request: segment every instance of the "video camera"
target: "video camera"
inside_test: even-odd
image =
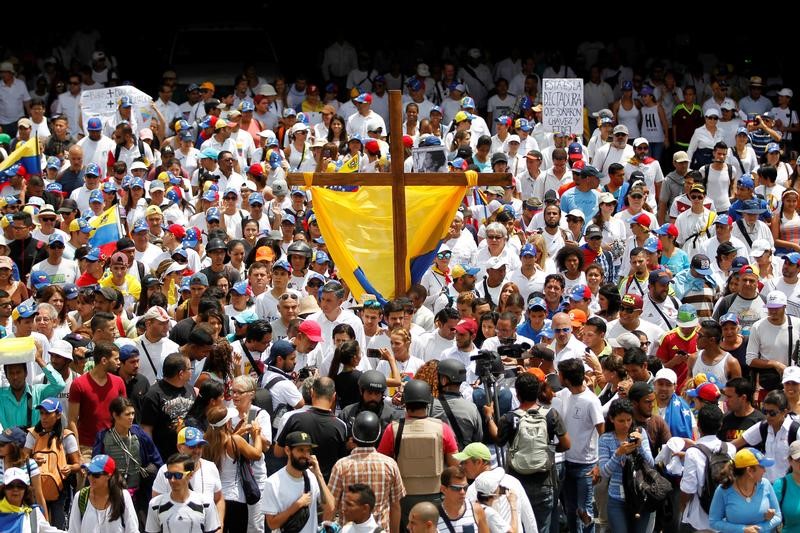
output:
[[[504,371],[504,367],[501,356],[498,352],[487,350],[480,350],[477,355],[469,357],[471,361],[475,361],[475,372],[482,380],[486,381],[484,378],[494,375],[502,375]]]
[[[514,343],[516,344],[504,345],[500,345],[497,350],[497,352],[500,356],[518,359],[531,357],[529,351],[531,349],[531,345],[527,343]]]

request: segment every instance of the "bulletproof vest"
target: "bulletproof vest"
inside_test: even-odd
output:
[[[402,432],[400,440],[395,442],[395,458],[398,464],[408,495],[415,495],[434,494],[440,491],[440,476],[444,468],[443,435],[443,424],[441,420],[426,417],[417,419],[408,419],[398,422],[392,422],[393,431],[396,438],[402,426]]]

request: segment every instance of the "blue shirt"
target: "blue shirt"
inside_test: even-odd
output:
[[[800,488],[793,478],[791,473],[774,481],[773,486],[778,501],[781,502],[781,509],[784,520],[783,533],[800,533]],[[788,481],[784,490],[784,484],[787,479]],[[784,494],[783,498],[780,497],[783,492]]]
[[[687,254],[682,249],[676,248],[673,253],[672,257],[667,258],[663,253],[660,259],[660,264],[666,267],[674,275],[690,268],[690,262]]]
[[[578,209],[584,213],[584,228],[597,212],[599,208],[599,193],[595,190],[583,192],[577,189],[577,187],[573,187],[564,193],[561,198],[561,209],[565,216],[573,209]]]
[[[599,466],[602,477],[609,478],[608,495],[616,500],[625,501],[623,486],[623,469],[625,461],[633,459],[631,455],[619,456],[616,455],[616,451],[619,447],[621,443],[617,438],[614,431],[610,431],[600,436],[598,441],[599,455]],[[644,459],[647,464],[654,466],[654,461],[650,449],[648,437],[644,428],[637,428],[642,436],[638,452]]]
[[[749,502],[736,491],[733,485],[726,489],[721,486],[716,488],[709,512],[709,523],[712,529],[725,533],[742,533],[747,525],[757,525],[760,529],[760,533],[767,533],[775,530],[782,520],[779,504],[772,486],[764,476],[755,489],[754,493]],[[768,522],[764,520],[764,516],[769,508],[776,510],[775,516]]]
[[[536,330],[531,326],[530,322],[527,318],[524,322],[517,327],[517,334],[530,339],[537,343],[541,342],[541,333],[543,329],[551,326],[551,320],[545,319],[544,323],[544,327],[542,329]]]

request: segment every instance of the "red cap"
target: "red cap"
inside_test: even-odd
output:
[[[544,383],[546,379],[546,377],[544,373],[541,369],[537,367],[535,367],[527,369],[527,373],[531,374],[537,378],[539,382]]]
[[[371,154],[376,155],[380,153],[380,147],[377,141],[373,139],[366,142],[365,147],[366,151],[370,153]]]
[[[167,231],[173,234],[177,239],[182,241],[186,235],[186,231],[184,227],[178,224],[173,224],[167,227]]]
[[[408,135],[403,135],[403,143],[406,148],[413,148],[413,146],[414,142],[412,137]]]
[[[313,342],[322,342],[323,340],[321,327],[316,321],[312,320],[305,320],[298,326],[298,331],[304,334]]]
[[[17,169],[16,171],[16,175],[18,175],[22,177],[25,177],[29,175],[28,171],[27,170],[24,166],[20,164]]]
[[[264,171],[263,166],[259,163],[254,163],[249,167],[248,172],[249,174],[256,177],[262,177],[264,173]]]
[[[639,310],[643,309],[643,301],[641,295],[628,293],[623,296],[621,300],[621,304],[627,306],[632,307]]]
[[[471,335],[476,335],[478,330],[477,324],[475,320],[471,318],[467,318],[459,321],[455,327],[456,332],[461,333],[468,333]]]

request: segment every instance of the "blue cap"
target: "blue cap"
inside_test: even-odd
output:
[[[114,181],[107,181],[102,184],[102,188],[103,192],[108,193],[115,193],[118,191],[118,187]]]
[[[277,269],[282,269],[288,272],[291,272],[291,267],[287,260],[282,258],[273,263],[272,268],[273,271]]]
[[[211,127],[211,117],[212,116],[208,115],[207,116],[203,118],[199,124],[200,129],[206,129],[210,127]]]
[[[45,187],[45,191],[48,192],[57,194],[61,194],[63,193],[63,189],[61,183],[54,182],[49,184]]]
[[[245,100],[241,102],[240,107],[240,112],[242,113],[249,112],[253,112],[255,108],[253,102],[252,102],[248,100]]]
[[[329,263],[330,261],[328,254],[323,251],[318,250],[315,255],[314,261],[318,264],[322,264]]]
[[[215,150],[211,148],[207,148],[201,151],[201,158],[203,158],[212,159],[216,161],[218,158],[218,152]]]
[[[85,259],[92,262],[99,261],[102,254],[102,253],[99,248],[94,247],[89,250],[89,251],[85,257]]]
[[[92,190],[89,197],[89,203],[104,203],[104,198],[103,200],[102,192],[99,190]]]
[[[532,109],[533,105],[533,103],[530,97],[526,96],[524,96],[521,100],[520,105],[520,109],[525,110]]]
[[[132,230],[132,233],[136,233],[148,231],[148,225],[145,219],[140,218],[136,221]]]
[[[182,444],[190,447],[194,447],[207,444],[209,443],[202,437],[204,436],[203,432],[196,428],[187,426],[181,429],[178,434],[177,441],[178,445]]]
[[[750,189],[754,189],[755,185],[753,180],[751,176],[747,175],[742,175],[737,181],[737,185],[740,187]]]
[[[15,310],[20,318],[29,318],[37,313],[38,309],[35,303],[30,299],[22,302],[17,306]]]
[[[209,202],[216,202],[217,200],[217,192],[212,190],[208,190],[202,195],[202,199]]]
[[[470,108],[474,109],[476,107],[474,99],[468,96],[463,98],[462,97],[461,104],[462,109]]]
[[[187,248],[193,248],[197,246],[199,242],[200,238],[196,229],[194,228],[189,228],[186,230],[186,234],[182,242],[182,245]]]
[[[277,146],[279,146],[279,143],[276,137],[272,136],[268,136],[265,140],[264,143],[267,148]]]
[[[7,205],[11,206],[19,204],[20,202],[18,198],[14,196],[5,196],[4,199]]]
[[[281,339],[281,340],[274,341],[270,350],[269,359],[270,362],[275,362],[279,356],[280,357],[285,358],[292,354],[296,349],[294,345],[290,342],[286,340]]]
[[[140,353],[136,345],[132,344],[126,344],[120,347],[119,354],[120,352],[119,358],[120,362],[124,363],[126,361],[132,358],[139,357]]]
[[[583,284],[579,284],[574,286],[570,292],[569,296],[572,301],[580,301],[592,298],[592,293],[588,286]]]
[[[101,131],[102,129],[102,123],[100,119],[96,117],[92,118],[90,118],[87,123],[87,130],[90,131]]]
[[[800,253],[796,252],[792,252],[783,256],[783,260],[795,264],[800,264]]]
[[[233,317],[234,321],[241,325],[250,324],[260,319],[260,318],[254,310],[249,309],[239,313]]]
[[[131,97],[126,95],[127,96],[122,96],[119,101],[119,106],[123,108],[128,108],[132,107],[132,101]]]
[[[115,461],[109,455],[100,455],[94,456],[89,463],[82,466],[91,474],[105,474],[112,475],[115,471]]]
[[[622,90],[625,91],[631,90],[633,89],[633,85],[632,81],[628,80],[627,80],[623,82],[622,86]]]
[[[186,276],[182,277],[179,289],[180,292],[189,291],[190,291],[190,278],[189,276]]]
[[[739,126],[736,131],[736,135],[745,135],[747,136],[749,141],[749,136],[750,136],[747,128],[743,126]]]
[[[324,275],[314,271],[309,271],[309,272],[306,278],[306,284],[313,279],[316,280],[321,281],[323,284],[327,282],[327,280]]]
[[[547,311],[547,306],[545,300],[540,297],[535,297],[530,300],[527,305],[527,310],[530,311],[537,308],[543,310]]]
[[[47,159],[47,164],[46,168],[49,169],[60,169],[61,167],[61,162],[58,157],[52,156]]]
[[[191,83],[186,89],[186,92],[199,91],[199,85],[195,83]]]
[[[93,175],[98,177],[101,176],[101,172],[99,166],[95,163],[91,163],[86,166],[85,170],[84,175]]]
[[[430,113],[437,112],[441,114],[443,114],[443,112],[440,106],[436,105],[434,105],[430,110],[429,114]]]
[[[431,135],[430,135],[420,140],[419,146],[441,146],[441,138]]]
[[[42,271],[35,271],[30,273],[30,281],[34,289],[38,290],[50,285],[50,279],[47,273]]]
[[[181,131],[178,136],[181,141],[191,141],[193,137],[192,136],[191,132],[187,131]]]
[[[780,147],[778,143],[772,142],[768,144],[767,145],[765,151],[767,153],[780,152]]]
[[[739,270],[740,268],[749,264],[749,262],[748,258],[747,258],[739,256],[733,259],[731,270],[734,271]]]
[[[750,199],[743,202],[741,206],[738,210],[740,213],[751,214],[760,214],[767,210],[763,208],[758,200],[754,199]]]
[[[177,255],[181,257],[181,258],[185,260],[188,259],[188,254],[186,249],[182,246],[181,246],[177,248],[171,253],[173,258]]]
[[[170,188],[166,195],[166,199],[171,202],[174,203],[178,203],[181,199],[180,193],[175,189],[174,188]]]
[[[268,162],[271,169],[275,169],[281,166],[282,159],[281,155],[279,151],[273,150],[269,156]]]
[[[175,175],[171,172],[167,172],[168,179],[170,184],[173,185],[181,185],[183,181],[181,177]]]
[[[134,188],[138,187],[144,189],[144,180],[140,177],[135,177],[130,181],[129,185],[131,189]]]
[[[65,293],[66,300],[72,300],[77,298],[79,294],[79,290],[77,286],[73,283],[67,283],[62,286]]]
[[[533,128],[530,124],[528,120],[524,118],[521,118],[516,120],[516,128],[528,132],[532,130]]]
[[[552,328],[552,326],[545,326],[540,332],[540,337],[551,339],[555,338],[554,332]]]
[[[61,404],[57,398],[51,397],[43,400],[34,408],[41,409],[49,413],[53,413],[56,412],[61,413],[63,409],[62,408]]]
[[[206,221],[210,221],[214,220],[219,221],[221,220],[220,213],[219,209],[216,207],[210,207],[206,212]]]
[[[348,143],[352,141],[357,141],[363,145],[363,140],[361,135],[357,133],[352,134],[348,139]]]
[[[658,247],[659,241],[656,237],[648,237],[645,242],[643,246],[644,249],[651,253],[654,253],[658,251]]]
[[[739,323],[739,318],[737,314],[735,313],[728,313],[723,315],[722,315],[719,320],[719,324],[721,325],[727,322],[732,322],[736,324],[737,326]]]
[[[234,187],[226,187],[223,193],[223,197],[224,199],[227,195],[231,194],[235,195],[238,200],[239,194],[239,190]]]
[[[55,243],[60,243],[61,245],[65,245],[66,241],[63,235],[59,233],[53,233],[48,239],[48,246],[51,247]]]
[[[296,218],[293,214],[287,213],[283,213],[282,215],[282,219],[281,223],[288,222],[292,224],[290,225],[295,225],[296,223]]]
[[[415,77],[410,77],[412,78],[409,78],[406,84],[410,91],[418,91],[422,89],[423,88],[423,84],[422,83],[419,79]]]
[[[0,445],[11,443],[17,443],[21,448],[24,444],[27,437],[28,433],[19,427],[15,426],[10,428],[6,428],[0,435]]]
[[[290,107],[286,107],[283,111],[283,117],[286,118],[290,116],[297,116],[297,113],[295,109]]]
[[[258,192],[252,192],[248,198],[248,202],[251,206],[257,203],[262,205],[262,207],[265,203],[265,201],[262,193]]]
[[[532,257],[536,257],[538,254],[536,247],[532,244],[526,243],[522,248],[520,252],[520,257],[526,257],[524,256]]]
[[[232,292],[235,292],[240,295],[246,295],[248,292],[248,283],[245,279],[234,284],[231,289]]]
[[[209,286],[209,282],[207,276],[201,272],[197,272],[191,276],[190,285],[196,285]]]

